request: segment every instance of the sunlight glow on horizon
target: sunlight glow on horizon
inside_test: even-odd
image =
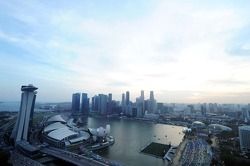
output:
[[[156,100],[164,102],[201,102],[250,103],[250,18],[249,1],[208,1],[198,2],[193,0],[187,1],[166,1],[162,0],[152,1],[142,1],[134,2],[129,0],[121,2],[114,1],[96,2],[84,1],[70,2],[66,1],[52,2],[36,1],[14,2],[4,1],[0,2],[0,84],[1,91],[0,100],[19,100],[20,85],[31,83],[38,87],[39,94],[38,99],[42,101],[70,101],[72,92],[87,92],[90,96],[100,93],[113,93],[115,99],[121,100],[121,93],[130,90],[133,99],[140,95],[140,90],[150,91],[154,89]]]

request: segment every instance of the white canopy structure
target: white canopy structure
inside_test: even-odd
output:
[[[211,129],[215,130],[226,131],[231,131],[233,130],[229,127],[223,125],[217,124],[210,124],[208,127]]]
[[[78,135],[78,133],[73,131],[66,127],[64,128],[62,128],[55,130],[52,131],[47,135],[52,138],[60,141],[70,136]]]
[[[61,115],[56,115],[51,117],[46,121],[49,122],[59,122],[66,123],[66,122],[62,117]]]
[[[194,121],[192,124],[192,128],[204,128],[205,126],[206,125],[202,122],[198,121]]]
[[[89,139],[90,137],[89,133],[82,131],[80,133],[80,137],[79,137],[72,139],[68,140],[71,142],[69,143],[74,143]]]
[[[50,132],[50,131],[62,128],[63,128],[67,127],[66,128],[68,127],[60,122],[56,122],[54,123],[53,123],[49,125],[44,128],[43,132]]]

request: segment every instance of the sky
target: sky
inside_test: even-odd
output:
[[[206,0],[202,1],[196,0],[104,0],[77,0],[73,1],[59,0],[51,1],[47,0],[39,1],[34,0],[16,1],[0,1],[0,101],[20,101],[20,85],[32,84],[38,87],[37,101],[50,102],[71,101],[72,92],[87,92],[91,96],[101,93],[112,93],[114,99],[120,100],[123,92],[129,90],[133,101],[139,95],[141,90],[145,91],[146,97],[150,96],[148,91],[153,90],[158,101],[167,102],[195,103],[200,102],[235,103],[250,103],[250,1],[246,0]]]

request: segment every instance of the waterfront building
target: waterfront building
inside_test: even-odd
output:
[[[99,106],[98,111],[100,114],[105,115],[107,114],[107,110],[108,96],[103,94],[99,94]]]
[[[46,121],[45,126],[42,131],[42,135],[45,142],[51,145],[59,148],[68,149],[79,149],[79,146],[84,145],[87,149],[92,150],[93,148],[98,149],[100,149],[109,146],[114,143],[114,139],[113,138],[109,136],[110,130],[110,125],[107,125],[106,128],[100,127],[96,129],[88,128],[90,129],[84,130],[80,129],[75,126],[71,123],[65,121],[61,115],[56,115],[51,117]],[[99,143],[101,142],[102,144]]]
[[[82,98],[81,102],[82,100],[81,107],[81,112],[82,114],[87,115],[89,112],[89,99],[87,95],[87,93],[82,93]]]
[[[144,99],[145,101],[144,96],[144,90],[141,90],[141,97],[140,98],[142,106],[142,115],[146,114],[145,113],[145,103]]]
[[[80,93],[74,93],[72,96],[72,113],[79,113],[80,109]]]
[[[110,92],[108,95],[108,102],[111,102],[112,100],[112,94]]]
[[[125,104],[128,105],[130,104],[130,96],[129,91],[126,91],[126,97]]]
[[[29,128],[32,123],[34,108],[36,96],[36,90],[39,88],[37,88],[32,85],[27,85],[29,86],[22,86],[21,89],[22,92],[21,97],[20,109],[17,116],[17,120],[11,134],[11,137],[15,142],[16,143],[23,140],[28,142],[28,138]]]
[[[108,95],[107,109],[107,114],[112,114],[112,110],[114,105],[113,106],[112,99],[112,95],[110,92]]]
[[[141,98],[136,98],[136,115],[138,118],[143,117],[143,106]]]
[[[239,135],[240,143],[240,147],[241,151],[243,151],[250,152],[250,126],[241,126],[237,129],[239,129]]]
[[[149,107],[149,112],[153,113],[157,113],[157,109],[156,100],[154,98],[154,92],[152,91],[150,91]]]
[[[126,94],[122,93],[122,103],[121,101],[122,112],[125,113],[125,104],[126,106],[125,101],[125,95]]]
[[[99,96],[95,95],[96,96],[92,97],[92,111],[94,111],[98,112],[99,108]]]

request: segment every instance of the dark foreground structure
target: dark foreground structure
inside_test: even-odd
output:
[[[103,166],[110,165],[110,163],[106,163],[98,161],[91,157],[82,155],[75,153],[70,152],[59,148],[52,147],[48,144],[44,142],[40,142],[39,140],[34,140],[33,136],[38,134],[34,132],[39,129],[32,128],[32,123],[36,96],[36,92],[37,88],[32,85],[22,86],[21,89],[22,93],[21,98],[21,102],[20,107],[15,124],[12,130],[8,141],[9,145],[7,148],[10,153],[10,164],[17,166],[34,166],[38,166],[45,165],[53,163],[53,165],[72,165],[83,166],[81,165],[88,166]]]

